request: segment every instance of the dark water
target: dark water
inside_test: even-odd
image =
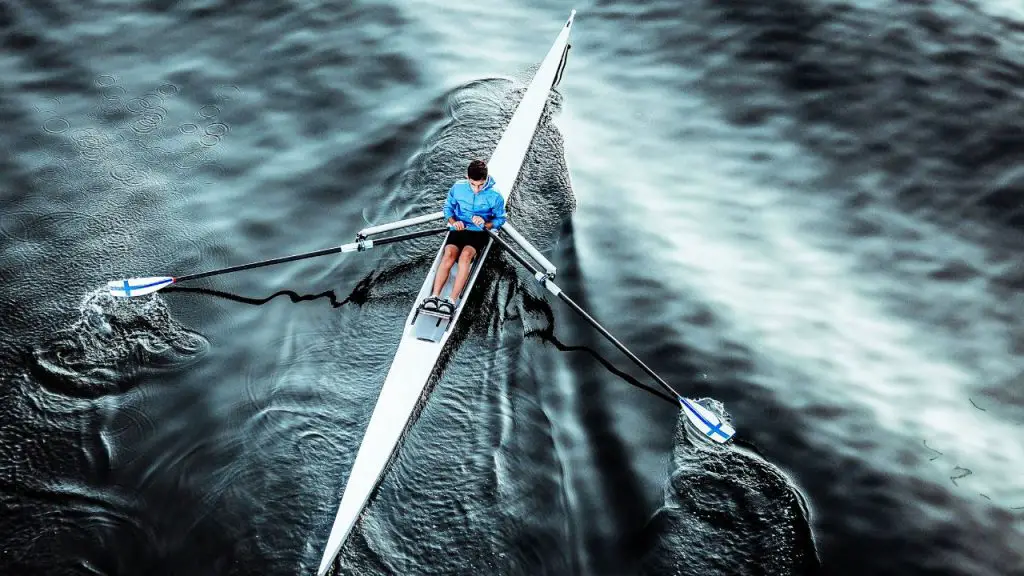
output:
[[[491,261],[442,374],[340,562],[342,574],[1024,574],[1024,417],[1021,247],[1024,129],[1024,10],[1014,3],[729,1],[580,4],[568,68],[531,152],[511,217],[560,267],[560,284],[659,372],[690,396],[721,403],[739,430],[738,444],[722,449],[691,436],[676,407],[629,384],[646,382],[589,328],[545,298],[508,259]],[[470,158],[489,155],[536,65],[572,6],[542,2],[494,3],[117,2],[0,1],[2,161],[0,188],[0,574],[310,574],[316,569],[350,467],[410,305],[436,247],[436,237],[363,254],[323,258],[203,280],[141,300],[112,301],[99,290],[105,281],[131,275],[183,274],[336,245],[366,225],[435,210]]]

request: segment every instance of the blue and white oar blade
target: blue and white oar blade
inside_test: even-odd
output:
[[[679,401],[688,420],[694,427],[707,437],[719,443],[726,443],[734,436],[735,430],[732,426],[722,420],[713,412],[697,402],[692,400],[680,397]]]
[[[145,277],[141,278],[134,278],[107,282],[107,288],[111,296],[123,298],[141,296],[153,293],[173,283],[174,277]]]

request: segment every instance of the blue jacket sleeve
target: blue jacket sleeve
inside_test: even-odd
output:
[[[454,216],[455,200],[455,184],[449,189],[446,201],[444,205],[443,211],[446,218],[451,218]]]
[[[506,221],[506,212],[504,199],[500,193],[497,193],[495,203],[492,209],[492,215],[493,217],[491,221],[493,229],[498,230]]]

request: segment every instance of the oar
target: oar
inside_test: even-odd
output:
[[[345,253],[369,250],[374,247],[406,240],[447,232],[449,228],[442,228],[420,231],[372,240],[368,239],[320,250],[229,267],[177,277],[166,276],[140,277],[107,282],[107,288],[111,296],[120,298],[137,297],[153,293],[175,283],[256,268],[338,253]]]
[[[533,274],[535,279],[543,285],[550,293],[563,301],[661,386],[664,390],[677,399],[690,423],[707,437],[718,443],[725,443],[732,439],[736,431],[730,424],[722,420],[713,412],[694,400],[683,397],[652,369],[641,360],[585,310],[573,300],[552,281],[548,273],[542,271],[518,252],[495,231],[489,230],[491,237],[511,256]],[[523,237],[519,242],[531,246]]]

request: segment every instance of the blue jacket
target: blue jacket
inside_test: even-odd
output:
[[[484,229],[472,223],[472,216],[481,216],[484,220],[492,223],[492,228],[497,230],[506,222],[506,215],[504,198],[496,188],[494,179],[489,175],[487,181],[478,194],[474,193],[467,179],[458,180],[450,189],[444,207],[445,218],[454,218],[465,223],[467,230],[479,231]]]

